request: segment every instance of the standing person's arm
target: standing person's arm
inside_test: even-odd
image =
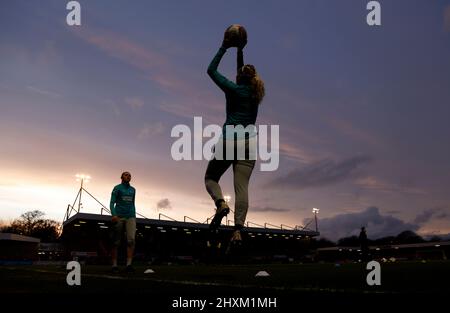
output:
[[[229,80],[224,76],[220,73],[219,73],[217,69],[220,62],[222,58],[226,51],[226,47],[221,46],[209,65],[208,68],[207,73],[216,84],[216,85],[225,92],[235,91],[238,86],[233,82]]]
[[[133,202],[133,206],[134,214],[136,215],[135,201],[136,195],[136,189],[134,189]]]
[[[244,66],[243,51],[243,50],[247,43],[247,39],[245,35],[245,40],[241,42],[239,46],[237,48],[237,70],[239,73],[239,69]]]
[[[242,48],[238,48],[237,51],[237,72],[239,72],[239,69],[244,66],[243,53],[243,52]]]
[[[117,198],[117,192],[116,188],[114,188],[111,194],[110,207],[110,209],[112,217],[112,221],[114,222],[118,219],[116,210],[115,206]]]

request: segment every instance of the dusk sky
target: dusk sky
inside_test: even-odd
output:
[[[319,229],[326,238],[334,239],[355,234],[365,225],[370,238],[393,235],[407,229],[426,235],[450,233],[450,1],[380,1],[382,26],[367,26],[366,0],[324,1],[151,1],[81,0],[82,26],[66,25],[66,1],[31,1],[1,0],[0,5],[0,157],[3,178],[0,184],[0,220],[10,220],[29,210],[42,210],[48,218],[62,221],[67,205],[73,202],[79,186],[75,179],[75,173],[86,173],[93,177],[85,188],[107,206],[113,186],[119,183],[121,171],[130,170],[137,193],[137,212],[155,219],[160,212],[180,220],[186,215],[202,222],[214,213],[214,205],[205,189],[203,179],[207,161],[174,161],[171,156],[171,128],[178,124],[193,126],[193,116],[202,116],[205,124],[223,124],[225,117],[224,93],[211,80],[205,71],[221,44],[224,30],[233,23],[243,24],[248,31],[248,43],[244,50],[244,61],[255,65],[266,86],[266,95],[259,109],[258,124],[280,125],[280,163],[277,172],[262,172],[257,165],[251,179],[248,221],[260,224],[305,225],[312,217],[312,207],[319,208]],[[219,71],[234,81],[236,71],[236,48],[230,48],[219,66]],[[233,196],[232,170],[221,179],[224,192]],[[83,212],[100,213],[99,205],[84,197]]]

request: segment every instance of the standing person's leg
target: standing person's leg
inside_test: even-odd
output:
[[[134,218],[128,218],[126,221],[126,225],[127,245],[127,269],[131,269],[132,260],[133,260],[135,244],[136,224],[136,219]]]
[[[218,208],[217,202],[224,201],[224,199],[220,185],[218,183],[221,177],[230,166],[232,163],[232,161],[224,160],[219,160],[215,159],[210,160],[205,174],[205,185],[207,190],[211,197],[214,201]]]
[[[228,214],[230,210],[227,204],[224,199],[220,185],[218,183],[221,177],[228,168],[229,168],[233,161],[231,160],[219,160],[215,159],[210,160],[205,174],[205,185],[207,190],[211,197],[214,201],[217,209],[215,214],[209,226],[211,230],[215,230],[219,227],[224,216]]]
[[[250,177],[252,173],[256,160],[236,160],[233,165],[234,178],[235,200],[235,210],[234,214],[235,224],[235,229],[240,230],[244,226],[249,205],[248,188]]]
[[[218,182],[227,169],[229,168],[233,161],[233,159],[227,161],[227,149],[229,145],[231,149],[233,141],[224,140],[222,137],[215,145],[213,149],[214,156],[209,162],[206,170],[205,177],[205,185],[207,190],[211,197],[214,201],[218,210],[222,206],[220,205],[224,200],[221,188]]]
[[[113,223],[112,229],[113,235],[112,233],[113,241],[113,246],[111,252],[112,261],[113,271],[117,270],[118,263],[117,265],[118,259],[118,249],[120,245],[123,232],[124,221],[123,219],[119,219],[118,221]]]

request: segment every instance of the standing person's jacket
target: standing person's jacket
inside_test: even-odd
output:
[[[258,105],[252,97],[252,90],[250,85],[244,85],[246,84],[239,85],[228,79],[216,70],[222,58],[226,51],[227,50],[221,46],[208,67],[207,73],[218,86],[221,89],[225,92],[226,102],[226,120],[223,126],[223,137],[227,139],[234,139],[226,134],[226,125],[241,125],[245,127],[249,125],[255,125],[258,112]],[[242,50],[238,54],[238,70],[243,64]],[[251,137],[256,135],[256,131],[255,129],[247,136]]]
[[[115,186],[111,194],[110,208],[112,216],[117,216],[121,218],[131,218],[136,217],[135,208],[135,196],[136,192],[135,188],[128,183],[122,183],[116,186]]]

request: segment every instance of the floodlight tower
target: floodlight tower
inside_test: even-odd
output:
[[[316,232],[318,232],[318,226],[317,215],[319,211],[319,209],[317,208],[313,208],[312,212],[314,213],[315,219]]]
[[[78,209],[78,213],[80,212],[81,204],[81,197],[83,189],[83,184],[84,182],[88,183],[89,182],[91,178],[89,175],[83,174],[76,174],[75,177],[76,177],[76,181],[78,181],[80,182],[79,197]]]

